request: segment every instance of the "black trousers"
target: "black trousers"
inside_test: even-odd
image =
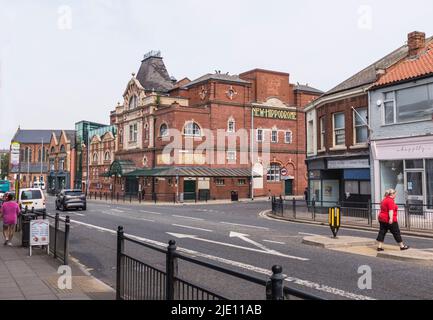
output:
[[[391,225],[387,223],[380,222],[380,229],[379,234],[377,240],[379,242],[384,242],[386,234],[390,231],[394,237],[395,241],[398,243],[402,243],[403,241],[401,235],[400,229],[398,223],[394,223]]]

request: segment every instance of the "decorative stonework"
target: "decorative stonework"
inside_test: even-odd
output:
[[[202,86],[201,89],[200,93],[199,93],[201,100],[205,100],[207,96],[208,92],[205,87],[206,86]]]
[[[233,100],[236,96],[237,94],[238,96],[238,92],[232,87],[234,86],[230,86],[230,87],[226,93],[227,97],[231,100]]]

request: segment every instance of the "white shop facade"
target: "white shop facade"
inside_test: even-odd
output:
[[[385,191],[389,189],[395,189],[397,192],[396,203],[401,204],[407,203],[418,205],[422,204],[427,206],[427,209],[433,210],[433,135],[425,135],[427,136],[401,138],[372,141],[371,145],[372,179],[372,194],[374,203],[379,203],[383,198]]]

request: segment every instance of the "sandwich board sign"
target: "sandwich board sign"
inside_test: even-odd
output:
[[[50,225],[49,220],[31,220],[30,223],[30,257],[32,254],[32,247],[35,246],[47,246],[47,251],[49,254],[49,235]]]

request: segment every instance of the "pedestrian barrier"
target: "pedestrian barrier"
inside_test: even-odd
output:
[[[300,299],[311,300],[324,300],[317,296],[284,286],[285,277],[281,266],[272,267],[272,275],[268,280],[255,277],[205,262],[179,253],[175,241],[171,240],[166,248],[159,247],[133,239],[125,235],[123,227],[119,227],[117,233],[117,263],[116,286],[116,300],[123,300],[198,300],[228,300],[227,294],[217,292],[211,288],[207,287],[204,280],[198,285],[182,277],[183,271],[187,271],[191,268],[180,268],[186,263],[197,267],[204,268],[204,275],[194,272],[195,276],[206,279],[213,278],[208,275],[211,271],[245,281],[250,285],[257,286],[263,290],[262,299],[275,300]],[[154,253],[149,256],[154,257],[156,252],[165,255],[165,261],[153,266],[148,262],[134,258],[125,247],[126,243],[134,244],[147,249]],[[221,278],[216,275],[217,280]]]
[[[329,209],[337,207],[340,209],[340,218],[341,225],[354,226],[358,226],[379,227],[379,223],[377,218],[380,212],[380,204],[368,202],[333,202],[309,200],[310,201],[301,201],[294,199],[287,199],[272,197],[271,206],[272,213],[277,216],[291,219],[313,221],[325,223],[329,223]],[[405,204],[398,204],[398,219],[401,229],[411,231],[433,232],[433,205],[412,204],[408,202]]]

